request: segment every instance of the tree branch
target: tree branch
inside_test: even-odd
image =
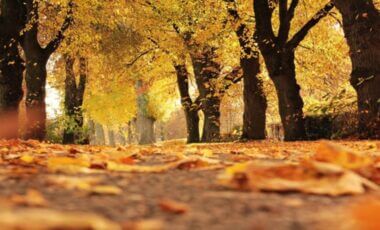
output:
[[[58,33],[55,38],[51,41],[49,43],[44,50],[47,55],[51,55],[52,53],[56,51],[56,50],[64,39],[65,37],[64,33],[72,24],[74,19],[73,16],[73,8],[74,4],[72,0],[70,0],[67,7],[68,7],[67,14],[65,19]]]
[[[126,65],[127,69],[128,68],[134,65],[139,59],[148,54],[152,51],[154,50],[154,48],[150,48],[152,49],[149,49],[145,51],[144,51],[141,53],[128,63]]]
[[[272,11],[270,7],[269,6],[268,0],[255,0],[254,3],[254,10],[256,21],[256,33],[260,42],[264,45],[264,43],[268,45],[268,47],[272,47],[271,43],[275,40],[275,36],[273,30],[272,23],[271,18],[272,20]]]
[[[293,37],[287,44],[287,48],[290,49],[295,49],[303,40],[311,29],[323,18],[328,15],[329,11],[331,11],[334,7],[334,6],[333,2],[329,2],[320,10],[314,15],[314,17],[307,22]]]

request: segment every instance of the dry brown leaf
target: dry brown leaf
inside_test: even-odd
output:
[[[357,169],[366,167],[374,164],[374,160],[370,156],[366,156],[340,145],[335,144],[328,142],[322,142],[319,146],[314,157],[315,160],[334,164],[339,165],[345,168],[350,169]]]
[[[187,212],[188,212],[189,208],[187,204],[183,203],[168,199],[164,199],[159,202],[159,206],[163,211],[175,214],[183,214]]]
[[[31,189],[27,191],[25,195],[19,195],[17,194],[13,195],[9,198],[12,203],[17,205],[32,206],[39,207],[43,207],[48,205],[48,203],[44,197],[40,192],[36,190]]]
[[[101,181],[101,179],[100,178],[92,177],[71,177],[60,175],[62,176],[52,176],[48,177],[48,182],[51,184],[59,186],[68,189],[85,191],[93,194],[116,195],[118,195],[122,193],[122,191],[119,187],[111,185],[100,185]]]
[[[39,230],[64,229],[87,230],[121,230],[121,226],[98,215],[88,213],[62,212],[46,209],[28,209],[6,210],[0,210],[0,225],[2,230],[30,230],[28,229]]]
[[[207,168],[213,166],[220,166],[219,161],[202,158],[187,158],[174,162],[165,164],[148,166],[142,165],[128,165],[120,164],[111,161],[107,163],[107,169],[111,171],[116,171],[134,173],[160,173],[175,169],[186,169],[201,168],[205,167]]]
[[[374,189],[378,189],[378,186],[353,172],[344,169],[339,166],[331,164],[314,162],[305,163],[296,165],[287,163],[255,161],[243,164],[239,164],[227,169],[219,178],[220,183],[226,186],[237,189],[250,190],[272,191],[283,192],[294,191],[312,194],[327,195],[335,196],[351,194],[361,194],[365,192],[367,188]]]
[[[133,221],[129,221],[122,224],[122,229],[125,230],[160,230],[165,229],[164,226],[164,222],[160,220],[157,220],[154,219],[150,220]]]

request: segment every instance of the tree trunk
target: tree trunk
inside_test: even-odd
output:
[[[204,121],[204,125],[202,138],[202,142],[215,142],[220,141],[220,118],[221,114],[220,111],[221,101],[219,97],[215,96],[210,98],[206,98],[203,103]]]
[[[137,123],[139,135],[139,144],[142,145],[153,144],[155,141],[154,125],[155,121],[153,118],[144,116],[139,116],[137,119]]]
[[[175,67],[177,75],[177,81],[180,94],[181,98],[181,102],[185,115],[187,127],[187,143],[197,143],[200,141],[199,128],[199,118],[198,114],[199,106],[194,103],[190,96],[189,91],[189,79],[187,70],[185,65],[176,65]]]
[[[102,125],[98,123],[95,123],[95,144],[98,145],[105,145],[105,138],[104,129]]]
[[[241,61],[241,66],[243,70],[244,92],[244,107],[243,124],[243,128],[242,139],[251,140],[261,140],[266,138],[266,116],[267,102],[263,88],[262,81],[258,77],[260,70],[260,66],[258,57],[251,57],[249,58],[243,58]]]
[[[66,72],[65,87],[65,112],[69,122],[66,126],[64,131],[63,140],[63,144],[70,144],[77,143],[82,144],[81,142],[85,139],[82,134],[83,122],[83,113],[82,109],[84,93],[86,85],[87,77],[87,62],[85,58],[80,58],[79,61],[80,66],[79,70],[80,74],[79,82],[77,85],[74,69],[75,58],[74,58],[69,55],[65,55]]]
[[[24,51],[26,60],[26,84],[27,88],[26,103],[27,124],[26,137],[28,139],[34,139],[43,140],[46,135],[46,105],[45,100],[46,92],[45,92],[47,72],[46,67],[48,61],[50,57],[60,45],[64,38],[64,32],[68,29],[72,22],[72,13],[73,2],[69,0],[68,7],[68,11],[59,31],[53,40],[47,43],[46,47],[41,47],[39,40],[40,17],[39,16],[39,1],[29,0],[23,0],[23,17],[26,21],[24,22],[29,25],[22,35],[22,40],[20,43]]]
[[[114,130],[110,129],[109,128],[108,133],[109,145],[114,147],[115,145],[116,147],[115,135]]]
[[[0,5],[0,125],[0,139],[7,139],[18,138],[18,131],[19,127],[18,120],[18,115],[19,111],[18,108],[23,96],[22,83],[24,67],[24,63],[20,56],[18,46],[19,34],[24,25],[22,19],[22,15],[20,11],[21,7],[21,2],[17,0],[3,0]]]
[[[236,6],[237,6],[236,1],[232,0],[228,8],[228,14],[233,18],[233,23],[240,25],[236,28],[235,32],[238,38],[241,49],[240,63],[243,71],[244,91],[244,104],[243,127],[243,132],[241,138],[243,140],[260,140],[266,138],[266,118],[267,100],[263,88],[263,84],[261,80],[258,76],[260,72],[259,52],[253,49],[256,42],[253,38],[252,34],[247,26],[243,21]]]
[[[279,107],[282,123],[284,127],[285,136],[284,140],[289,141],[306,140],[306,134],[304,120],[303,107],[304,103],[300,94],[300,87],[296,81],[296,77],[294,61],[294,52],[290,51],[279,52],[272,54],[263,54],[264,58],[266,62],[269,74],[275,86],[279,102]]]
[[[204,114],[204,123],[203,132],[201,140],[203,142],[216,142],[220,141],[220,102],[221,104],[220,96],[217,91],[216,86],[214,80],[220,76],[220,65],[216,62],[214,60],[216,56],[214,47],[206,47],[201,54],[195,54],[191,53],[191,56],[197,85],[199,93],[199,100],[201,104],[201,108]]]
[[[380,89],[379,91],[380,82],[380,16],[378,11],[372,0],[334,0],[336,7],[343,16],[343,26],[345,34],[350,50],[350,56],[352,63],[351,83],[357,93],[358,99],[359,128],[358,130],[361,138],[366,139],[380,139]]]
[[[63,137],[63,144],[74,144],[75,142],[75,131],[73,127],[72,120],[75,119],[76,97],[76,86],[74,69],[74,65],[75,59],[69,55],[65,55],[64,60],[65,58],[65,68],[66,72],[65,87],[65,99],[64,103],[65,107],[65,112],[67,117],[69,121],[65,126]]]
[[[18,137],[18,131],[19,127],[18,122],[18,108],[23,96],[22,84],[23,74],[24,67],[23,62],[19,55],[17,44],[9,45],[10,40],[6,41],[0,41],[0,125],[1,123],[0,132],[0,139],[10,139]]]
[[[155,120],[154,118],[149,116],[148,111],[148,101],[147,96],[145,92],[143,82],[142,80],[138,80],[136,85],[137,95],[138,93],[137,102],[138,111],[137,114],[137,128],[139,136],[139,144],[143,145],[148,144],[152,144],[155,142],[155,138],[154,127]]]
[[[46,69],[47,59],[43,55],[39,56],[35,58],[27,57],[26,70],[26,85],[27,89],[26,100],[27,127],[26,135],[26,139],[44,140],[46,133],[46,105],[45,101],[46,91],[45,89],[46,85],[47,70]]]

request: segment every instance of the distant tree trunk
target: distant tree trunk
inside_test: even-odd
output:
[[[133,136],[132,125],[132,121],[129,121],[128,124],[128,144],[132,144],[133,142]]]
[[[204,123],[203,132],[201,140],[203,142],[216,142],[220,141],[220,107],[221,101],[214,82],[212,81],[219,77],[221,72],[220,65],[216,62],[214,60],[216,56],[214,47],[207,47],[199,54],[191,54],[192,61],[197,85],[200,96],[201,108],[204,114]]]
[[[177,76],[177,81],[180,94],[181,98],[181,102],[185,115],[187,126],[187,143],[197,143],[200,141],[199,126],[199,115],[198,117],[199,105],[193,102],[190,96],[189,91],[189,74],[187,70],[185,65],[175,65]]]
[[[234,23],[238,23],[239,26],[237,27],[235,32],[239,39],[240,46],[242,51],[241,54],[240,61],[243,72],[244,90],[244,104],[243,127],[242,139],[249,140],[260,140],[266,138],[265,132],[266,128],[266,116],[267,102],[263,87],[263,83],[258,76],[260,72],[259,52],[254,50],[254,46],[255,42],[246,24],[241,22],[241,19],[234,0],[229,1],[234,4],[229,7],[228,12],[233,19]]]
[[[295,50],[304,39],[312,28],[323,18],[324,18],[333,7],[331,1],[320,10],[298,31],[291,37],[289,36],[291,29],[291,23],[294,17],[299,1],[293,0],[289,5],[287,0],[278,0],[279,16],[279,27],[277,35],[273,30],[272,19],[274,8],[271,0],[255,0],[253,3],[256,22],[255,38],[265,61],[269,74],[275,86],[279,101],[279,110],[285,133],[285,141],[293,141],[306,139],[306,134],[304,122],[303,105],[303,101],[300,92],[300,87],[297,83],[294,60],[295,58]]]
[[[79,82],[77,85],[74,69],[75,58],[69,55],[65,55],[66,72],[65,87],[65,108],[66,116],[69,118],[70,122],[74,122],[74,124],[69,124],[68,127],[65,127],[63,138],[63,143],[66,144],[80,143],[78,136],[78,131],[83,128],[83,113],[82,109],[84,94],[86,86],[87,78],[87,61],[84,57],[79,59]]]
[[[153,144],[155,141],[155,136],[154,127],[155,121],[154,119],[150,117],[141,116],[137,118],[137,124],[139,132],[139,144],[142,145]]]
[[[350,55],[352,63],[351,83],[357,93],[358,99],[359,127],[359,133],[362,139],[380,139],[380,47],[380,15],[378,10],[372,0],[334,0],[336,7],[343,16],[343,26],[345,34],[350,50]]]
[[[69,2],[67,15],[56,37],[48,43],[46,47],[42,48],[38,40],[39,26],[39,2],[32,0],[23,0],[25,9],[25,13],[26,23],[30,23],[30,28],[26,29],[23,35],[21,44],[25,53],[26,61],[26,84],[27,88],[26,101],[27,124],[26,139],[33,139],[44,140],[46,133],[46,105],[45,101],[46,93],[45,89],[46,85],[47,72],[46,67],[48,61],[50,57],[55,51],[57,49],[64,38],[63,32],[64,33],[72,23],[72,8],[73,4],[71,0]]]
[[[108,133],[109,145],[112,146],[116,146],[115,135],[114,131],[110,129],[109,128]]]
[[[95,140],[96,145],[105,145],[105,138],[104,129],[102,125],[98,123],[95,123],[95,138],[96,142]]]
[[[24,63],[20,56],[18,45],[19,36],[20,32],[24,26],[22,19],[22,15],[20,11],[22,2],[18,0],[3,0],[0,5],[0,125],[0,139],[10,139],[18,137],[18,131],[19,127],[18,122],[18,115],[19,111],[18,108],[23,96],[22,83],[24,67]]]
[[[155,138],[154,127],[155,119],[148,114],[148,101],[146,93],[144,88],[144,84],[142,80],[138,80],[136,85],[137,95],[138,93],[137,102],[138,111],[137,114],[137,128],[139,136],[139,144],[143,145],[148,144],[152,144],[155,142]]]

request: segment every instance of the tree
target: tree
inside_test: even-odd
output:
[[[254,45],[255,43],[251,32],[248,27],[239,14],[235,0],[229,1],[231,5],[228,10],[229,13],[233,19],[233,23],[235,23],[235,32],[239,40],[241,51],[240,63],[243,71],[244,89],[244,104],[243,127],[242,139],[247,140],[258,140],[266,138],[265,129],[266,131],[266,116],[267,102],[263,87],[263,82],[258,76],[260,72],[260,66],[259,53]]]
[[[23,1],[25,8],[25,15],[27,26],[22,36],[21,46],[23,48],[26,60],[26,75],[25,79],[27,88],[26,100],[27,118],[27,129],[26,138],[43,140],[45,138],[46,130],[46,106],[45,102],[46,90],[45,90],[47,75],[46,65],[50,57],[57,49],[63,40],[65,31],[69,28],[73,21],[73,9],[74,3],[70,0],[66,8],[67,10],[67,14],[57,34],[53,39],[49,41],[45,47],[42,47],[40,41],[40,20],[42,20],[40,14],[40,6],[43,2],[32,0],[25,0]]]
[[[291,23],[294,17],[296,9],[300,0],[292,0],[290,4],[285,0],[278,0],[279,14],[279,27],[277,35],[273,29],[272,19],[276,4],[274,1],[266,0],[255,0],[253,4],[254,8],[256,23],[256,28],[255,35],[262,55],[263,55],[269,75],[274,83],[279,101],[279,107],[281,119],[285,130],[285,141],[302,140],[306,138],[303,109],[304,102],[300,94],[300,87],[297,83],[295,68],[295,50],[304,39],[308,33],[322,18],[326,16],[333,7],[333,3],[328,3],[320,10],[297,32],[290,38]]]
[[[199,107],[198,103],[194,102],[191,97],[189,93],[189,73],[185,64],[176,64],[175,67],[179,92],[180,92],[181,102],[185,115],[187,127],[187,143],[196,143],[200,142],[199,123],[199,117],[198,115]]]
[[[380,15],[378,10],[372,0],[333,0],[334,4],[342,15],[343,19],[343,26],[345,34],[350,50],[350,56],[352,64],[351,83],[357,93],[358,98],[359,132],[361,138],[372,138],[376,139],[380,138],[380,92],[379,88],[380,84]]]
[[[18,0],[1,0],[0,3],[0,120],[1,126],[0,138],[18,138],[18,107],[23,95],[22,82],[24,67],[24,62],[21,57],[19,52],[18,43],[21,31],[24,26],[22,15],[22,2]]]
[[[65,108],[66,118],[68,121],[65,128],[63,136],[63,144],[71,144],[79,142],[77,135],[78,130],[83,128],[84,121],[82,108],[86,86],[88,71],[87,59],[83,57],[79,57],[79,80],[77,84],[76,78],[76,74],[74,70],[75,58],[70,55],[64,55],[65,63],[66,74],[65,85]]]

